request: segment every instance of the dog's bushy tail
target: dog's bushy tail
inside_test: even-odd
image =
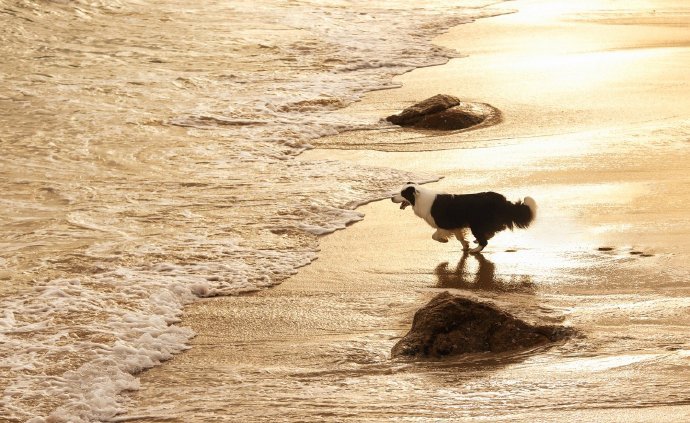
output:
[[[513,225],[519,228],[526,228],[535,220],[537,213],[537,205],[535,200],[529,196],[524,198],[524,200],[510,204],[510,211],[509,215]]]

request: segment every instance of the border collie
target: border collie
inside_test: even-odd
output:
[[[485,248],[489,240],[498,232],[506,229],[521,228],[527,228],[536,217],[537,207],[536,202],[530,197],[525,197],[523,201],[513,203],[507,200],[503,195],[493,192],[487,192],[457,195],[437,193],[431,190],[423,188],[413,182],[409,182],[401,188],[400,192],[393,195],[392,199],[393,203],[401,203],[400,209],[404,209],[411,204],[416,215],[424,220],[432,227],[436,229],[432,237],[435,241],[446,243],[451,236],[455,236],[461,243],[464,251],[479,253]],[[469,250],[469,244],[465,239],[465,232],[468,227],[479,246]]]

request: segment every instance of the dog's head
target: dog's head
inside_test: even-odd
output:
[[[403,186],[400,191],[394,194],[391,199],[395,203],[401,203],[400,209],[404,209],[410,205],[415,206],[415,198],[418,193],[417,186],[414,182],[409,182]]]

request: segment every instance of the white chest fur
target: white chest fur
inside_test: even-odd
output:
[[[434,228],[438,228],[434,219],[431,213],[431,208],[436,196],[436,193],[423,189],[418,189],[418,191],[413,208],[414,211],[417,216],[425,220],[430,226]]]

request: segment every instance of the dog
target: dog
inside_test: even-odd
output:
[[[436,229],[431,239],[444,243],[454,236],[461,242],[464,251],[479,253],[487,246],[488,242],[496,233],[506,229],[521,228],[526,228],[536,219],[537,207],[535,200],[530,197],[525,197],[523,201],[510,202],[502,195],[495,192],[487,192],[459,195],[438,193],[420,186],[412,182],[408,182],[390,199],[395,203],[401,203],[400,209],[404,209],[411,205],[416,215],[424,220],[432,227]],[[465,239],[466,228],[470,230],[478,246],[470,250],[469,244]]]

